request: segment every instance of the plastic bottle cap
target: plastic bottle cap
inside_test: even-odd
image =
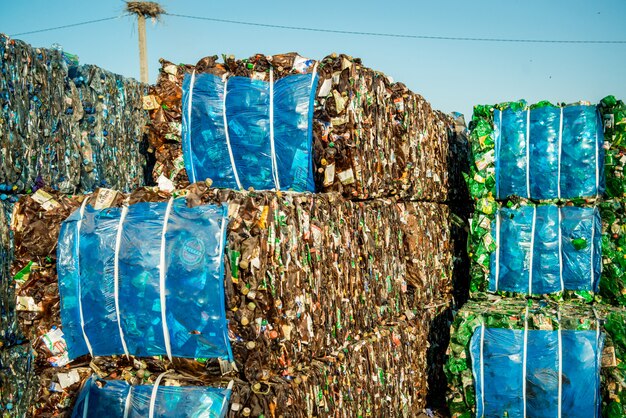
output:
[[[254,311],[256,307],[255,303],[253,302],[249,302],[247,305],[248,309],[252,311]]]
[[[245,407],[242,412],[242,415],[245,416],[250,416],[251,412],[251,409],[247,407]]]
[[[249,320],[246,316],[242,317],[241,321],[240,321],[243,326],[247,326],[249,324]]]
[[[246,345],[247,349],[252,350],[256,347],[256,343],[253,341],[248,341]]]
[[[235,412],[238,412],[241,408],[241,404],[237,403],[233,403],[231,406],[231,410]]]

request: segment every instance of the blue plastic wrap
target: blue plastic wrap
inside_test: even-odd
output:
[[[499,209],[491,229],[497,248],[490,256],[489,291],[506,291],[529,294],[544,294],[558,292],[564,290],[587,291],[597,291],[601,273],[601,218],[597,207],[589,208],[569,206],[561,207],[550,205],[527,205],[515,209],[505,208]]]
[[[225,313],[223,250],[228,207],[209,205],[187,208],[184,198],[160,203],[139,203],[128,207],[96,210],[88,205],[73,213],[62,225],[59,238],[57,267],[61,300],[61,317],[70,359],[84,354],[103,355],[130,354],[140,356],[166,355],[175,357],[232,359]],[[163,240],[165,218],[167,223]]]
[[[232,76],[224,81],[213,74],[194,74],[186,76],[183,83],[183,151],[186,169],[191,182],[202,181],[210,177],[215,187],[236,189],[253,187],[257,190],[288,189],[300,192],[315,192],[312,157],[312,129],[313,103],[317,82],[317,73],[289,75],[271,83],[246,77]]]
[[[476,417],[552,417],[587,418],[600,416],[599,392],[600,388],[600,361],[605,335],[594,331],[577,331],[517,330],[482,327],[475,330],[470,343],[476,400]]]
[[[505,198],[513,195],[541,200],[562,198],[593,197],[601,195],[605,189],[604,172],[603,125],[595,106],[587,105],[573,105],[562,107],[547,105],[530,109],[523,107],[508,107],[503,110],[495,110],[494,119],[496,179],[496,198]]]
[[[72,418],[95,417],[128,418],[160,418],[222,418],[227,414],[231,390],[219,388],[190,386],[183,387],[173,386],[159,386],[154,394],[154,406],[151,416],[150,409],[154,386],[143,385],[131,386],[124,381],[116,380],[104,380],[91,378],[86,383],[80,393],[72,413]]]

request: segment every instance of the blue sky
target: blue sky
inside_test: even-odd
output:
[[[490,43],[387,38],[262,28],[165,16],[160,23],[148,25],[148,50],[151,82],[155,82],[160,56],[175,62],[194,63],[203,56],[224,53],[244,57],[258,53],[271,54],[293,51],[312,58],[320,58],[332,52],[344,53],[361,58],[366,66],[382,71],[421,94],[437,108],[447,112],[456,110],[469,115],[474,104],[499,102],[523,98],[531,102],[546,100],[569,102],[584,100],[595,102],[610,93],[626,100],[626,44],[598,45]],[[171,13],[281,25],[414,35],[531,39],[596,40],[626,40],[626,0],[544,0],[504,1],[500,0],[448,1],[397,0],[393,1],[315,1],[305,2],[278,0],[255,1],[161,0],[162,6]],[[61,44],[64,50],[78,55],[82,63],[90,63],[127,76],[139,77],[136,19],[122,16],[115,20],[18,37],[36,46],[48,47],[55,43]],[[0,33],[12,34],[123,14],[125,3],[120,0],[85,1],[77,0],[40,0],[18,1],[0,0]]]

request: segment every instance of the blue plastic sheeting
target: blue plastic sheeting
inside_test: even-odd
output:
[[[562,198],[567,199],[602,195],[605,187],[604,174],[603,124],[595,106],[587,105],[571,105],[566,107],[545,106],[529,110],[525,109],[515,110],[509,107],[502,111],[496,109],[494,114],[495,136],[496,198],[505,198],[513,195],[541,200]]]
[[[550,417],[588,418],[600,416],[600,362],[604,339],[604,335],[595,331],[579,331],[567,330],[557,331],[535,330],[519,330],[488,328],[481,326],[474,331],[470,344],[477,405],[476,417]]]
[[[598,291],[601,271],[601,219],[597,207],[588,208],[569,206],[560,207],[553,205],[528,205],[516,209],[500,208],[492,225],[492,234],[498,248],[490,255],[490,291],[505,291],[537,295],[558,292],[563,290]]]
[[[315,192],[312,156],[312,129],[313,105],[318,77],[316,73],[290,75],[271,83],[246,77],[232,76],[225,81],[212,74],[186,75],[183,84],[183,152],[186,170],[191,183],[211,179],[215,187],[236,189],[252,187],[257,190],[290,189],[299,192]]]
[[[151,416],[150,409],[154,386],[143,385],[131,386],[124,381],[118,380],[103,380],[91,378],[86,383],[80,393],[72,413],[72,418],[95,417],[128,418],[138,417],[145,418],[200,418],[222,418],[226,416],[231,390],[219,388],[188,386],[184,387],[166,386],[158,387],[154,397],[154,406]]]
[[[58,247],[58,276],[61,301],[61,317],[70,359],[89,353],[100,356],[126,354],[141,356],[170,355],[175,357],[232,359],[225,312],[223,249],[226,235],[227,207],[210,205],[187,208],[184,198],[160,203],[140,203],[123,208],[96,210],[89,206],[76,211],[62,224]],[[166,231],[163,238],[164,222],[167,218]]]

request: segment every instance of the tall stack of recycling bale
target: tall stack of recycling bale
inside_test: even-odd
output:
[[[623,403],[626,354],[624,296],[624,228],[626,112],[625,104],[609,95],[596,106],[585,102],[555,105],[545,101],[530,106],[523,101],[490,106],[476,106],[470,128],[470,170],[465,174],[470,192],[476,203],[470,226],[468,251],[471,262],[470,302],[458,312],[452,326],[446,371],[449,386],[448,401],[452,417],[489,416],[598,416],[621,417],[626,415]]]
[[[0,187],[1,222],[0,229],[0,410],[3,416],[23,416],[32,405],[40,376],[46,372],[37,366],[38,360],[29,342],[36,342],[47,330],[35,329],[33,338],[23,335],[22,316],[28,313],[32,325],[49,314],[50,305],[45,304],[52,292],[45,289],[48,281],[36,272],[36,265],[46,265],[49,253],[40,253],[33,263],[22,264],[14,255],[21,250],[14,241],[15,219],[12,214],[15,204],[22,196],[35,193],[43,188],[68,193],[86,193],[101,187],[112,187],[128,191],[146,183],[146,145],[144,130],[148,115],[141,104],[147,86],[91,65],[80,65],[76,56],[55,49],[37,48],[0,34]],[[55,226],[36,222],[44,236],[52,236]],[[41,193],[34,198],[46,208],[47,196]],[[40,297],[33,299],[25,293],[25,289],[37,290]]]
[[[163,59],[159,80],[144,102],[151,112],[150,142],[156,156],[154,179],[165,188],[177,189],[188,183],[203,182],[212,187],[249,190],[247,196],[255,196],[261,190],[281,207],[285,198],[310,202],[311,208],[327,208],[322,212],[304,211],[295,230],[311,229],[293,240],[294,245],[311,247],[314,260],[311,269],[290,278],[289,271],[278,272],[291,290],[327,309],[318,325],[314,309],[309,330],[288,321],[287,328],[277,327],[270,308],[252,323],[243,301],[257,305],[256,298],[276,298],[266,285],[239,279],[234,288],[238,301],[234,314],[238,323],[257,331],[234,333],[247,344],[266,322],[279,341],[307,341],[305,353],[295,349],[296,356],[281,354],[282,361],[290,359],[292,366],[279,373],[284,381],[305,380],[313,358],[345,359],[353,341],[373,352],[367,368],[377,370],[383,375],[354,377],[350,385],[332,382],[327,390],[335,395],[321,398],[310,414],[361,414],[368,410],[381,414],[398,414],[392,404],[374,402],[364,410],[349,386],[376,398],[392,388],[409,408],[404,413],[414,414],[425,406],[428,373],[434,393],[442,387],[441,358],[448,326],[446,312],[452,301],[452,273],[455,260],[462,264],[461,248],[454,248],[454,238],[462,234],[462,220],[455,225],[450,207],[465,206],[460,164],[466,152],[462,131],[452,118],[432,109],[422,97],[346,55],[331,55],[318,62],[292,54],[271,56],[257,55],[241,61],[228,56],[219,64],[216,56],[203,58],[195,65],[175,65]],[[411,329],[412,337],[396,337],[398,347],[410,344],[409,357],[392,362],[367,339],[367,334],[404,333]],[[384,241],[374,232],[374,244],[382,251],[374,253],[348,238],[348,231],[358,230],[371,243],[368,232],[377,221],[386,230]],[[322,232],[335,229],[333,241],[318,240],[313,220],[329,222]],[[254,270],[251,255],[228,260],[237,271]],[[254,386],[268,382],[273,373],[253,374],[239,376]],[[264,252],[263,245],[252,241],[248,253]],[[404,237],[397,257],[393,236]],[[256,367],[272,368],[271,354]],[[446,242],[444,250],[430,250],[437,241]],[[432,369],[427,371],[426,357],[431,354]],[[377,277],[383,278],[388,284],[376,287]],[[302,403],[294,403],[297,411],[308,410]],[[433,272],[433,266],[445,266],[445,271]],[[407,391],[402,382],[414,386],[414,391]],[[273,302],[285,307],[286,298]],[[306,385],[293,393],[298,398]],[[349,254],[343,254],[341,247],[350,248]],[[389,262],[392,270],[380,269]],[[362,293],[360,304],[353,298]],[[339,400],[355,398],[350,404]]]

